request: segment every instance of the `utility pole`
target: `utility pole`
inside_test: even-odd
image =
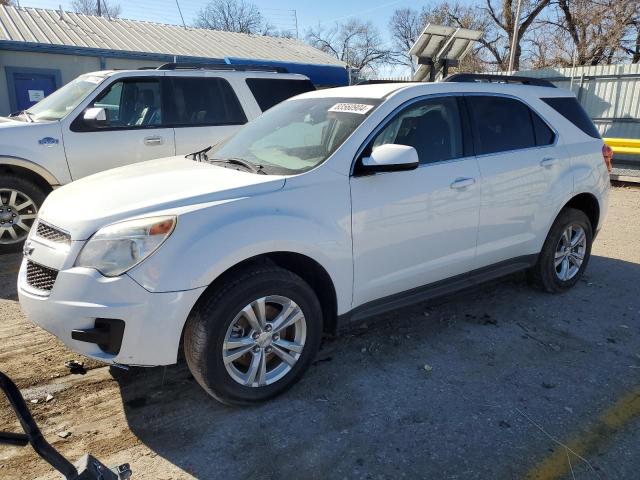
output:
[[[519,21],[520,17],[521,5],[522,0],[518,0],[517,4],[516,13],[514,20],[514,24],[512,36],[511,48],[509,62],[509,73],[512,73],[514,68],[516,52],[518,32]]]
[[[101,5],[101,0],[97,0],[97,15],[101,17],[102,16]]]
[[[295,8],[293,11],[295,25],[296,35],[296,39],[300,38],[299,37],[298,26],[298,22],[297,11]]]

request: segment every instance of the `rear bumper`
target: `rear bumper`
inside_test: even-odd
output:
[[[60,271],[53,287],[48,296],[40,295],[26,284],[26,261],[23,261],[18,278],[18,290],[21,307],[29,319],[58,338],[73,351],[107,363],[150,366],[176,363],[182,329],[193,306],[206,287],[178,292],[152,293],[146,290],[126,275],[109,279],[93,269],[75,267]],[[114,319],[124,321],[124,326],[119,349],[102,347],[90,340],[102,337],[73,334],[74,330],[90,331],[96,328],[96,319]]]

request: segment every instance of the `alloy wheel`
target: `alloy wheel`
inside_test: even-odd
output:
[[[15,189],[0,189],[0,244],[6,245],[19,243],[25,240],[32,225],[36,218],[38,209],[34,201],[27,195]]]
[[[288,374],[299,359],[304,348],[307,330],[305,317],[300,307],[292,300],[286,297],[273,295],[257,299],[248,304],[235,316],[226,333],[222,350],[222,359],[228,374],[239,384],[249,387],[260,387],[272,384]]]
[[[557,245],[554,259],[555,271],[558,278],[563,281],[571,280],[579,271],[583,263],[586,254],[587,246],[587,239],[585,230],[582,226],[575,224],[570,224],[564,230],[559,240]]]

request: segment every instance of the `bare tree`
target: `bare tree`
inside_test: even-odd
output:
[[[265,19],[257,6],[252,3],[248,3],[243,0],[212,0],[202,9],[198,13],[195,22],[196,27],[208,29],[234,32],[250,34],[258,34],[265,35],[274,33],[274,29]]]
[[[424,27],[420,13],[416,10],[411,8],[403,8],[395,10],[389,22],[389,28],[393,44],[393,53],[397,59],[398,63],[408,66],[411,70],[412,76],[415,72],[416,66],[412,57],[408,52],[417,39],[421,31]]]
[[[560,39],[562,55],[558,57],[558,64],[570,65],[574,59],[577,65],[611,64],[615,61],[621,61],[629,54],[634,54],[637,47],[632,49],[625,47],[625,39],[637,20],[640,6],[640,0],[557,0],[557,7],[556,18],[549,18],[544,22],[557,28],[556,34]]]
[[[375,72],[378,67],[391,61],[392,53],[386,46],[377,28],[370,22],[363,22],[354,18],[343,23],[337,23],[332,27],[327,29],[321,26],[309,29],[306,34],[306,39],[309,44],[345,62],[361,77]]]
[[[121,8],[120,4],[112,3],[106,0],[81,0],[72,0],[72,9],[77,13],[92,15],[99,15],[111,18],[118,18],[121,13]]]
[[[9,6],[13,6],[13,1],[11,0],[0,0],[0,5]]]
[[[508,68],[508,60],[515,30],[516,35],[514,65],[515,70],[520,69],[520,60],[522,53],[521,44],[525,35],[542,11],[549,6],[551,0],[522,0],[522,8],[520,14],[520,18],[516,19],[516,5],[518,0],[502,0],[501,10],[494,6],[495,0],[486,0],[485,10],[492,21],[491,28],[484,33],[492,38],[491,47],[487,47],[499,68],[504,70]]]

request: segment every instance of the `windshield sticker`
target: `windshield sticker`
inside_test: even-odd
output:
[[[328,111],[332,112],[355,113],[363,115],[365,114],[373,108],[373,105],[366,104],[346,103],[337,103],[331,107]]]

